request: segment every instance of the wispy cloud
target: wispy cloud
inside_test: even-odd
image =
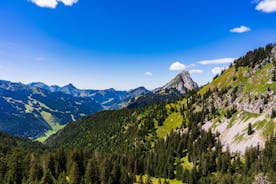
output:
[[[257,4],[256,9],[256,10],[261,11],[267,13],[269,13],[276,12],[276,0],[262,0]]]
[[[66,6],[71,6],[79,1],[77,0],[28,0],[40,7],[45,8],[53,8],[51,9],[57,8],[55,7],[59,4],[57,3],[62,3]]]
[[[223,64],[230,63],[235,62],[233,61],[237,58],[218,58],[220,59],[207,60],[199,61],[198,63],[202,65],[206,65],[217,64]]]
[[[187,69],[185,68],[187,67],[183,64],[177,61],[177,62],[172,63],[169,68],[169,70],[174,71],[178,71]]]
[[[203,70],[197,69],[192,69],[194,70],[190,70],[189,73],[192,74],[198,74],[203,73]]]
[[[154,75],[150,72],[145,72],[144,75],[147,76],[151,76]]]
[[[222,67],[214,67],[211,71],[214,75],[219,74],[226,68]]]
[[[235,33],[243,33],[251,31],[251,28],[243,25],[242,26],[233,28],[234,29],[230,29],[230,32]]]

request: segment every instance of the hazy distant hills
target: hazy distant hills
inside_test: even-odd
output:
[[[32,83],[27,85],[1,80],[0,83],[0,130],[15,135],[35,139],[42,136],[42,141],[43,140],[56,131],[64,127],[64,125],[70,122],[75,121],[83,117],[105,109],[118,109],[124,106],[132,98],[148,93],[149,91],[142,87],[129,91],[117,91],[113,89],[101,90],[81,90],[70,84],[62,87],[56,86],[49,86],[40,82]]]
[[[16,83],[5,81],[0,81],[0,130],[7,132],[11,134],[24,137],[35,138],[45,135],[43,134],[48,131],[60,129],[65,124],[79,119],[84,116],[92,114],[98,111],[102,110],[102,106],[89,98],[84,98],[76,97],[60,92],[51,92],[42,88]]]
[[[83,90],[76,88],[73,84],[69,84],[65,86],[61,87],[57,86],[49,86],[43,83],[38,82],[36,83],[32,83],[28,85],[37,87],[42,88],[51,92],[59,92],[70,95],[75,97],[88,98],[92,99],[94,101],[99,104],[104,108],[102,109],[117,109],[121,108],[125,104],[132,98],[146,94],[150,92],[151,91],[149,91],[143,87],[139,87],[135,89],[128,91],[118,91],[112,88],[104,90],[90,90],[92,89]]]

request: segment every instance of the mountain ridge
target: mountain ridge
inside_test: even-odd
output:
[[[162,87],[154,89],[154,90],[147,94],[140,97],[141,98],[134,99],[129,103],[128,108],[133,108],[146,106],[158,102],[168,102],[181,97],[182,96],[188,94],[188,93],[199,89],[198,84],[194,82],[190,75],[188,71],[183,71],[178,74],[175,77]]]

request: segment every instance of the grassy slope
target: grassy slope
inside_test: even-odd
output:
[[[65,127],[65,125],[60,125],[58,120],[52,116],[52,114],[48,112],[43,111],[39,113],[41,114],[41,115],[45,121],[49,124],[52,129],[53,130],[47,130],[49,131],[45,132],[45,135],[38,138],[36,140],[40,142],[44,142],[47,138],[54,134],[58,131]]]
[[[158,184],[158,183],[160,179],[163,184],[165,180],[164,178],[160,178],[150,177],[150,178],[152,182],[152,184]],[[174,179],[175,180],[166,179],[166,181],[167,181],[171,184],[181,184],[184,182]],[[144,177],[143,175],[143,182],[145,183],[147,179],[147,178],[146,174]],[[133,184],[138,184],[139,178],[139,176],[136,176],[136,180],[137,182]]]
[[[273,66],[272,62],[257,70],[255,74],[251,77],[245,77],[244,74],[250,70],[252,70],[247,67],[239,67],[238,71],[235,71],[235,67],[233,66],[223,72],[223,74],[218,77],[210,83],[206,85],[200,89],[199,93],[202,94],[206,93],[209,89],[213,90],[215,88],[222,89],[231,86],[235,87],[238,86],[243,85],[243,92],[254,92],[261,93],[265,91],[269,88],[271,89],[269,90],[276,90],[276,86],[275,82],[273,83],[268,83],[271,78],[271,76],[267,71],[271,69]],[[236,78],[236,80],[235,81],[232,79]]]
[[[171,114],[170,114],[166,120],[165,121],[163,125],[158,127],[157,129],[157,133],[158,137],[164,137],[168,135],[171,131],[176,129],[177,128],[181,126],[183,119],[182,114],[181,116],[180,112],[175,112]]]

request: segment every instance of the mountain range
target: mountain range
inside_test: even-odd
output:
[[[88,115],[91,115],[101,110],[118,109],[129,106],[127,104],[132,104],[139,103],[139,101],[149,94],[152,96],[159,97],[161,93],[161,91],[152,92],[142,87],[127,91],[116,91],[115,89],[99,90],[83,90],[76,88],[72,83],[62,87],[56,85],[50,86],[40,82],[36,82],[25,85],[21,83],[15,83],[1,80],[0,83],[0,98],[1,102],[0,107],[1,111],[0,116],[0,130],[7,132],[13,135],[35,139],[42,141],[57,131],[63,128],[66,124],[80,119]],[[179,90],[173,85],[168,85],[161,90],[168,90],[161,95],[165,97],[166,100],[178,97],[181,94],[197,86],[194,82],[194,86],[189,86],[192,80],[187,72],[183,72],[176,77],[178,81],[180,75],[187,77],[180,80],[178,86],[182,86]],[[146,104],[151,104],[156,101],[150,101]],[[187,79],[187,83],[183,81]],[[176,79],[171,80],[176,82]]]
[[[33,86],[44,89],[53,93],[59,92],[62,93],[76,97],[83,98],[89,98],[97,103],[102,106],[103,109],[118,109],[124,106],[131,98],[149,93],[150,91],[143,87],[139,87],[135,89],[128,91],[119,91],[112,88],[104,90],[93,90],[89,89],[87,90],[83,90],[76,88],[73,84],[69,84],[65,86],[61,87],[55,85],[53,86],[49,86],[43,83],[39,82],[38,82],[28,84],[29,86]]]

